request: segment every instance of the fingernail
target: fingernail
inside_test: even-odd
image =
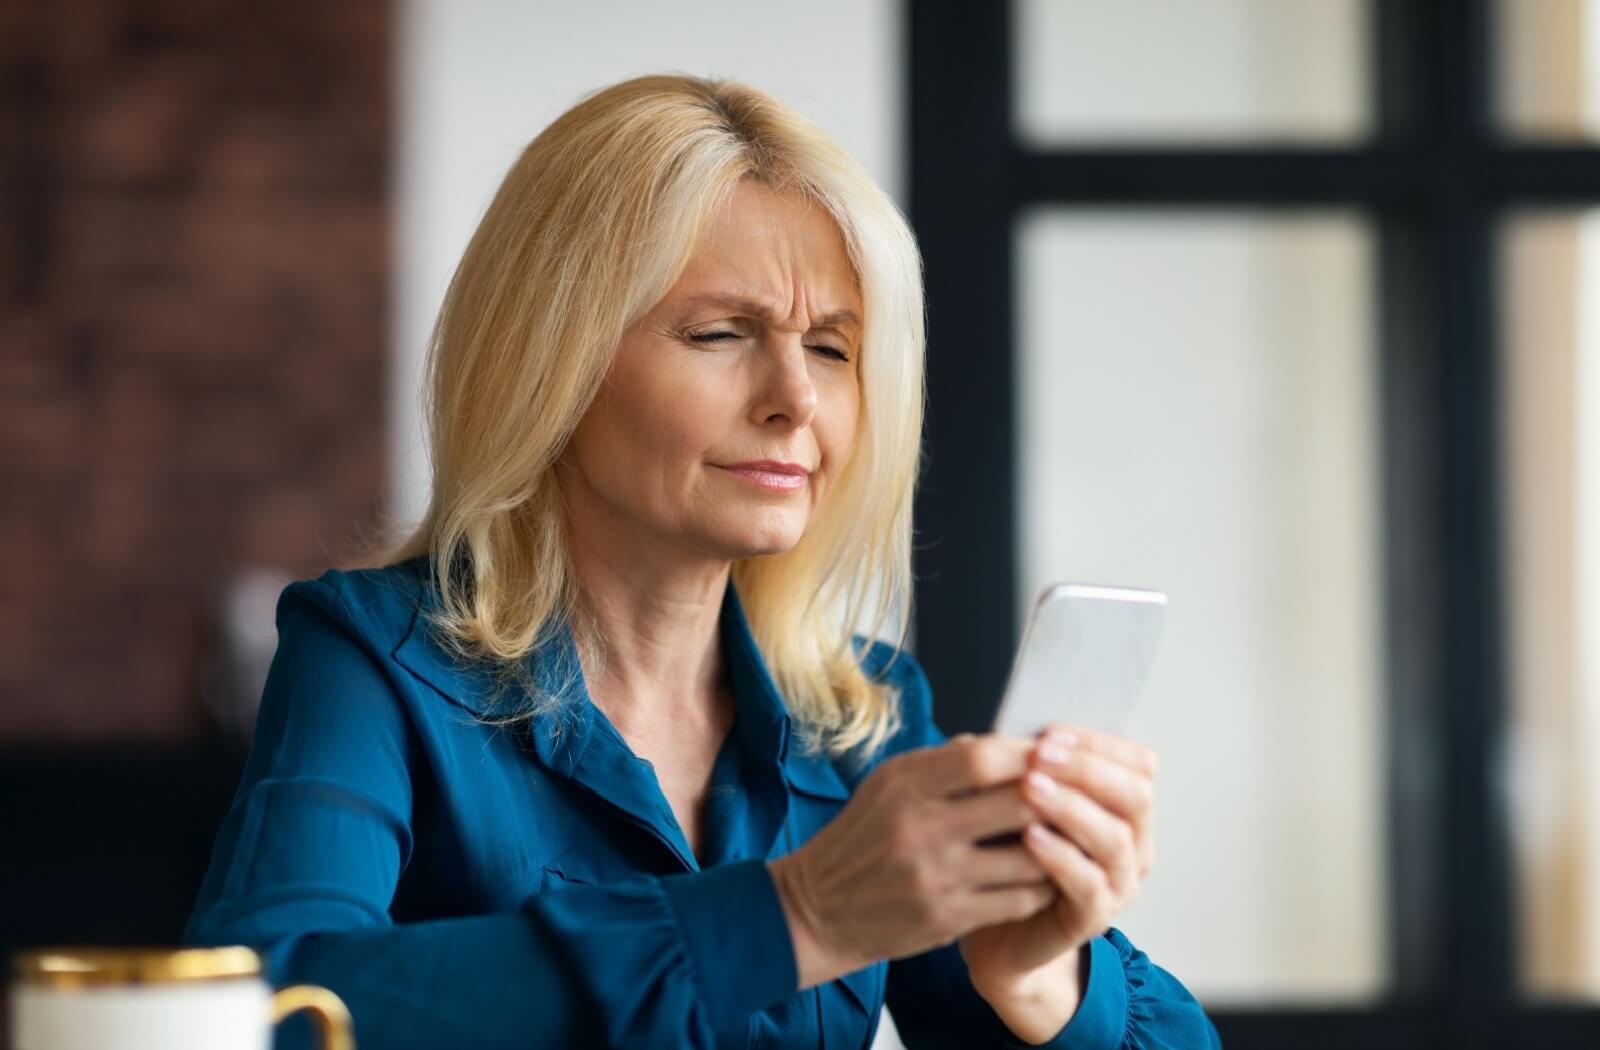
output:
[[[1068,757],[1067,749],[1053,742],[1041,745],[1038,752],[1042,760],[1054,764],[1064,764]]]
[[[1065,748],[1070,748],[1076,746],[1079,742],[1079,737],[1074,733],[1068,730],[1054,730],[1049,735],[1049,740],[1053,743]]]
[[[1053,778],[1034,769],[1027,775],[1027,779],[1033,788],[1047,794],[1056,791],[1056,784]]]

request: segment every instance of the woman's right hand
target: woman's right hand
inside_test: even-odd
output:
[[[1028,917],[1051,903],[1058,891],[1038,862],[1020,841],[979,846],[979,841],[1022,829],[1038,815],[1019,791],[1035,741],[996,735],[959,734],[941,745],[892,755],[866,776],[839,814],[797,850],[768,864],[794,941],[800,989],[829,981],[882,959],[910,956],[953,941],[973,929]]]

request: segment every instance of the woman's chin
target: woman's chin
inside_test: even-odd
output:
[[[727,552],[731,560],[735,560],[784,553],[792,549],[798,542],[802,534],[799,530],[782,530],[778,531],[746,532],[736,536],[727,536],[719,546]]]

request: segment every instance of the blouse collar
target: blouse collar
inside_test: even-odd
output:
[[[535,714],[518,723],[519,739],[547,769],[603,797],[657,834],[690,870],[697,867],[647,763],[635,755],[606,716],[593,703],[584,682],[571,628],[563,618],[528,658],[533,680],[544,693],[562,696],[563,702],[552,710]],[[811,756],[790,745],[793,721],[753,635],[731,576],[724,592],[718,621],[736,699],[735,741],[758,782],[769,779],[780,795],[786,787],[831,799],[848,799],[850,791],[826,756]],[[397,662],[455,704],[478,716],[500,717],[511,711],[489,672],[458,660],[436,640],[425,615],[438,607],[437,592],[427,578],[425,558],[407,564],[417,600],[411,625],[391,654]],[[766,837],[776,837],[778,826],[767,828]],[[782,810],[774,814],[777,826],[783,824]]]

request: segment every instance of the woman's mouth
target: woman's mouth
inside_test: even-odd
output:
[[[752,485],[767,491],[782,493],[798,492],[808,484],[808,473],[745,465],[734,465],[720,468]]]

